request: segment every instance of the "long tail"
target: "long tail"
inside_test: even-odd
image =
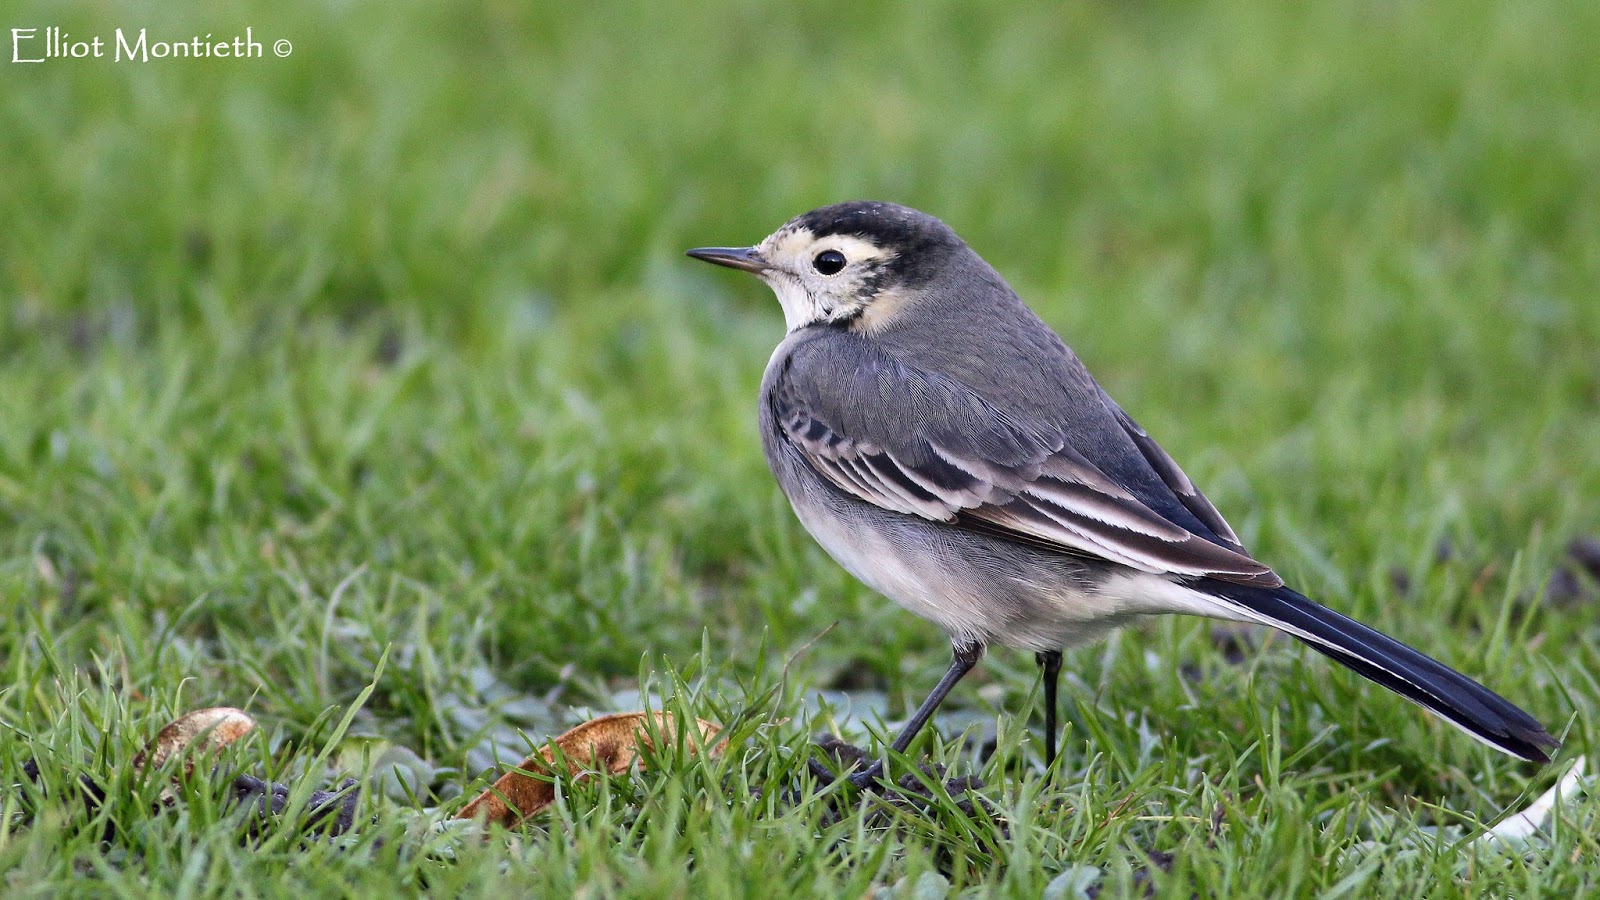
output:
[[[1189,586],[1219,599],[1245,619],[1283,630],[1357,673],[1417,703],[1498,750],[1529,761],[1548,762],[1547,750],[1560,745],[1539,722],[1509,701],[1461,673],[1373,629],[1325,607],[1288,588],[1255,588],[1207,579]]]

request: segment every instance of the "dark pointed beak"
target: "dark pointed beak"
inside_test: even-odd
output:
[[[754,273],[759,273],[767,268],[767,262],[754,247],[732,248],[709,247],[692,249],[685,252],[687,256],[718,265]]]

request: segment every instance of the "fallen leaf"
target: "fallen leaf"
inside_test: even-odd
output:
[[[215,753],[239,740],[255,728],[254,719],[240,709],[228,707],[214,707],[189,712],[165,726],[148,746],[134,757],[132,764],[136,772],[147,766],[160,767],[174,756],[185,753],[196,739],[204,741],[198,749],[199,753]],[[185,766],[186,771],[193,767],[191,763]]]
[[[458,819],[481,819],[511,828],[527,817],[538,814],[553,804],[556,749],[568,764],[566,775],[581,777],[586,770],[616,775],[626,772],[639,758],[640,749],[652,746],[645,718],[651,717],[662,740],[677,741],[676,719],[669,713],[629,712],[607,715],[586,722],[555,738],[550,744],[504,775],[457,814]],[[709,744],[721,730],[720,725],[696,718],[697,734],[688,737],[688,746],[692,751]],[[709,746],[706,752],[716,756],[726,747],[726,739]]]

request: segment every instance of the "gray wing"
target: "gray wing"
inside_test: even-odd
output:
[[[1114,480],[1070,444],[1060,428],[1047,423],[1022,422],[1000,410],[957,381],[901,363],[858,342],[846,361],[814,344],[792,354],[771,385],[768,397],[774,427],[819,473],[843,491],[886,510],[969,527],[1021,542],[1072,554],[1102,558],[1141,571],[1272,587],[1283,583],[1269,568],[1245,555],[1231,529],[1163,451],[1119,409],[1106,400],[1147,463],[1184,507],[1222,540],[1214,541],[1168,519]]]
[[[1197,488],[1166,451],[1156,442],[1123,410],[1102,392],[1102,399],[1113,412],[1117,420],[1151,467],[1182,505],[1208,528],[1227,546],[1238,553],[1245,554],[1245,548],[1221,514]]]

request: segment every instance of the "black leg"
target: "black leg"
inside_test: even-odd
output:
[[[974,667],[984,654],[986,647],[982,644],[953,644],[953,663],[930,694],[918,708],[892,743],[890,748],[897,753],[903,753],[910,745],[954,686]],[[858,788],[863,788],[875,781],[881,773],[883,767],[881,759],[865,769],[850,776],[849,780]]]
[[[1058,651],[1044,651],[1036,654],[1036,658],[1042,670],[1042,678],[1044,686],[1045,719],[1046,761],[1047,771],[1053,764],[1057,749],[1057,693],[1059,677],[1062,664],[1062,654]]]
[[[953,663],[930,694],[915,712],[890,747],[894,751],[903,754],[957,682],[973,669],[986,651],[983,644],[953,645]]]

